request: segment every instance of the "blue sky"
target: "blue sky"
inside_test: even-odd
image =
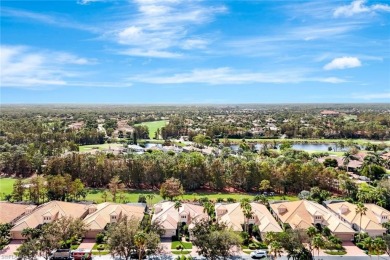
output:
[[[307,1],[250,0],[246,1],[154,0],[117,1],[111,0],[15,1],[3,0],[1,9],[1,103],[159,103],[163,104],[172,103],[186,104],[199,103],[297,103],[390,102],[390,2],[385,0]]]

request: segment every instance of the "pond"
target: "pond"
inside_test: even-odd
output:
[[[162,146],[162,144],[149,143],[145,143],[145,148],[148,149],[153,147],[157,147],[161,148]]]

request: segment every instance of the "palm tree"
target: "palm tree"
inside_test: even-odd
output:
[[[179,214],[180,209],[182,206],[182,202],[180,200],[176,200],[174,204],[174,208],[178,211]],[[181,223],[179,220],[178,225],[178,237],[180,238],[180,231]],[[180,215],[179,218],[180,220]],[[178,240],[180,241],[180,239]]]
[[[319,256],[319,252],[320,248],[324,246],[324,241],[322,237],[320,236],[322,235],[317,234],[312,240],[312,244],[314,249],[317,249],[318,253],[318,258]]]
[[[309,227],[306,231],[306,232],[309,238],[309,249],[312,254],[313,254],[313,250],[312,241],[314,237],[318,234],[318,230],[314,227],[313,226]]]
[[[368,254],[370,257],[371,259],[371,255],[373,248],[374,250],[374,241],[371,237],[367,237],[362,241],[361,242],[361,243],[364,249],[365,248],[368,252]]]
[[[215,209],[214,204],[208,201],[204,203],[203,206],[204,207],[203,212],[207,214],[209,218],[209,220],[213,218],[215,214]]]
[[[351,153],[349,152],[345,152],[343,158],[343,164],[346,168],[346,169],[348,173],[348,165],[351,159],[353,159],[353,157]]]
[[[376,237],[373,241],[373,248],[376,252],[378,258],[379,260],[379,256],[381,252],[385,251],[387,247],[386,243],[382,238],[378,237]]]
[[[356,214],[359,214],[360,216],[359,232],[361,233],[362,229],[361,224],[362,220],[362,216],[365,215],[366,215],[367,209],[368,211],[367,207],[363,206],[365,205],[361,203],[358,203],[356,209]]]
[[[138,247],[138,254],[139,260],[141,260],[143,256],[143,252],[147,251],[146,250],[147,244],[147,235],[143,232],[138,232],[134,237],[134,242],[137,247]]]
[[[271,255],[273,256],[273,259],[277,259],[277,257],[280,257],[282,252],[283,252],[283,248],[280,242],[278,241],[272,241],[269,245]]]
[[[146,196],[149,201],[149,205],[152,206],[152,200],[154,199],[155,195],[151,193],[152,194],[147,194]]]
[[[247,227],[249,222],[249,219],[252,215],[252,208],[249,202],[249,199],[245,198],[241,200],[240,205],[241,208],[244,215],[246,219],[246,223],[244,225],[244,229],[245,233],[247,231]]]

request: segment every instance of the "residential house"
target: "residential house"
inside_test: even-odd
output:
[[[328,110],[324,110],[319,113],[323,116],[332,117],[336,117],[340,115],[340,113],[336,111]]]
[[[18,204],[6,202],[0,202],[0,224],[4,224],[9,223],[13,224],[17,219],[23,216],[32,212],[36,207],[35,205]]]
[[[83,204],[66,202],[60,201],[51,201],[41,205],[17,220],[14,225],[10,232],[13,239],[26,239],[21,234],[24,228],[35,228],[43,224],[52,222],[63,217],[68,217],[79,218],[83,219],[88,213],[88,205]]]
[[[376,236],[380,236],[386,233],[386,229],[381,224],[390,221],[390,212],[385,209],[374,204],[363,204],[367,209],[366,213],[362,215],[356,212],[357,205],[347,202],[335,202],[333,203],[328,203],[327,207],[336,214],[337,214],[339,218],[347,223],[354,229],[357,231],[361,230],[365,232],[370,236],[374,237]]]
[[[176,235],[177,231],[178,225],[186,224],[190,230],[194,227],[194,223],[203,219],[207,219],[208,215],[204,212],[204,208],[202,206],[188,203],[182,203],[181,207],[178,209],[175,208],[175,202],[169,201],[164,202],[160,202],[154,206],[154,213],[152,219],[152,223],[157,222],[164,228],[165,232],[161,237],[169,238]]]
[[[271,231],[276,232],[282,232],[282,228],[280,227],[278,223],[269,211],[264,205],[254,202],[250,203],[252,210],[252,215],[249,219],[245,217],[241,208],[240,203],[224,204],[216,204],[215,208],[216,212],[217,221],[226,223],[233,231],[243,231],[244,224],[254,225],[258,225],[262,238],[266,233]]]
[[[85,235],[86,238],[95,238],[98,233],[102,232],[107,225],[108,224],[116,223],[116,222],[125,217],[129,218],[133,216],[141,221],[144,215],[146,205],[141,203],[129,205],[107,202],[96,205],[92,204],[88,206],[88,214],[83,220],[88,230]]]
[[[292,229],[300,229],[305,230],[312,226],[319,225],[328,227],[332,233],[343,241],[349,241],[353,239],[355,232],[349,225],[341,220],[332,212],[323,206],[315,202],[306,200],[299,200],[301,201],[281,202],[271,204],[270,206],[275,217],[282,223],[290,225]]]

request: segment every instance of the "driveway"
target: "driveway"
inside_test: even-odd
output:
[[[91,251],[93,247],[96,242],[96,240],[94,239],[83,239],[82,243],[80,244],[78,248],[89,249],[91,249]]]
[[[360,249],[355,245],[351,242],[343,242],[342,245],[346,250],[347,254],[344,256],[367,256],[364,251]]]
[[[172,240],[168,238],[161,238],[161,244],[160,242],[162,249],[162,254],[170,254],[171,252],[171,248]]]
[[[19,246],[22,244],[23,240],[12,240],[8,246],[7,246],[2,250],[0,250],[0,255],[3,256],[14,256],[14,254]]]

